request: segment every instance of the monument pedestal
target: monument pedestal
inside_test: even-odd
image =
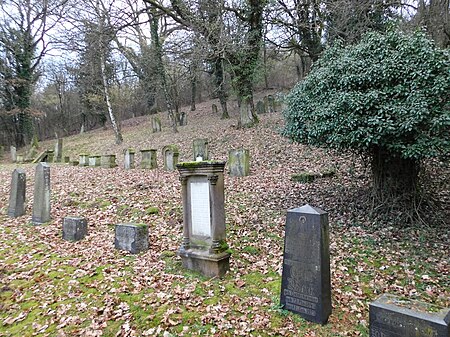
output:
[[[178,254],[182,259],[182,264],[184,268],[196,271],[208,277],[222,277],[229,269],[229,262],[230,254],[225,252],[219,253],[211,253],[205,250],[192,249],[188,249],[180,248]]]

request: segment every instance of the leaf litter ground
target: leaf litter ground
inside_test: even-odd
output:
[[[190,123],[174,135],[167,123],[162,133],[151,134],[150,119],[146,116],[123,122],[124,144],[115,147],[112,132],[98,130],[64,139],[64,154],[76,158],[79,153],[101,154],[112,153],[117,155],[119,167],[112,169],[75,167],[59,164],[51,164],[52,222],[42,226],[31,226],[30,221],[35,165],[21,164],[27,174],[27,215],[12,220],[6,216],[12,170],[17,166],[5,163],[0,166],[0,336],[327,336],[368,336],[368,304],[384,292],[424,301],[439,307],[450,305],[449,249],[448,222],[441,227],[405,227],[393,220],[382,224],[373,223],[367,218],[368,208],[359,197],[368,191],[368,170],[358,158],[290,143],[278,134],[284,122],[280,114],[263,115],[258,127],[242,130],[235,129],[236,120],[221,120],[210,112],[210,102],[198,105],[197,111],[188,113]],[[227,240],[232,252],[231,269],[223,279],[208,279],[182,268],[176,253],[182,239],[182,210],[178,172],[164,172],[160,151],[164,145],[175,144],[180,147],[180,160],[191,161],[193,138],[209,138],[212,159],[227,160],[228,150],[242,147],[251,150],[251,175],[243,178],[225,177]],[[327,325],[322,326],[307,322],[279,307],[285,211],[308,203],[329,212],[330,228],[333,312]],[[148,252],[132,255],[114,249],[114,223],[141,222],[150,226],[150,248]],[[158,149],[158,170],[122,170],[124,148]],[[450,176],[448,166],[438,162],[431,170],[436,198],[441,200],[441,211],[447,221],[450,217],[448,180]],[[75,244],[61,240],[62,219],[69,214],[88,218],[89,233],[86,239]],[[305,184],[291,181],[292,174],[306,171],[319,173],[335,169],[336,175]],[[45,142],[42,147],[52,147],[53,142]]]

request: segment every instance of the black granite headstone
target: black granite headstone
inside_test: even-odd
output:
[[[437,312],[430,312],[427,304],[422,302],[410,300],[403,300],[395,295],[384,294],[369,305],[369,315],[370,337],[450,337],[450,307]]]
[[[331,289],[329,243],[328,214],[320,209],[306,205],[288,211],[286,221],[282,279],[280,301],[283,308],[298,314],[307,320],[322,324],[326,323],[332,310],[331,303]]]

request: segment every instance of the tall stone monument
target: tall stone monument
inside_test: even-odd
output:
[[[157,116],[155,116],[151,118],[152,132],[154,133],[161,132],[162,128],[161,127],[161,121],[159,117]]]
[[[26,172],[22,169],[18,168],[13,171],[12,176],[10,196],[9,200],[8,215],[10,217],[17,217],[21,216],[25,214],[26,185]]]
[[[168,145],[163,147],[162,152],[164,163],[164,169],[168,171],[174,171],[176,168],[176,164],[178,163],[179,155],[179,150],[177,146],[175,145]]]
[[[153,169],[157,168],[157,150],[155,149],[146,149],[144,150],[140,150],[141,154],[141,162],[140,164],[141,168],[146,169]]]
[[[208,145],[208,139],[194,139],[193,142],[193,160],[196,161],[205,161],[209,160]]]
[[[249,175],[250,167],[250,157],[249,150],[245,149],[238,149],[234,150],[229,150],[229,157],[228,162],[229,172],[231,176],[240,177]]]
[[[57,138],[54,151],[54,162],[61,162],[62,160],[63,143],[63,139],[61,138]]]
[[[34,196],[33,208],[32,223],[38,225],[45,223],[51,220],[50,215],[50,166],[46,163],[42,162],[37,164],[36,169],[35,175]]]
[[[135,151],[132,149],[127,149],[125,150],[124,151],[124,168],[125,170],[134,169],[135,167],[134,161]]]
[[[320,209],[305,205],[288,211],[286,222],[281,291],[281,305],[286,309],[298,314],[307,320],[322,324],[326,323],[332,310],[331,301],[331,289],[329,243],[328,214]]]
[[[182,186],[183,212],[183,242],[178,252],[185,268],[197,271],[208,277],[223,276],[229,268],[229,261],[230,255],[227,251],[224,203],[224,170],[225,162],[203,161],[201,162],[190,162],[180,163],[176,166],[180,174],[180,179]]]
[[[12,162],[16,162],[17,160],[17,154],[16,147],[12,146],[10,146],[10,153]]]

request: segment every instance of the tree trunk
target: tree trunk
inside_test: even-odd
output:
[[[213,65],[214,69],[213,70],[213,74],[217,92],[217,96],[219,99],[222,111],[222,119],[228,119],[229,117],[227,106],[227,94],[225,88],[224,81],[224,77],[223,60],[217,56],[214,60]]]
[[[375,196],[383,203],[397,201],[403,201],[414,200],[417,193],[417,188],[418,176],[420,168],[420,162],[414,159],[407,159],[394,155],[387,150],[382,148],[376,148],[372,153],[372,160],[371,164],[373,181],[373,191]]]
[[[111,122],[115,135],[115,143],[119,145],[123,142],[123,139],[120,128],[120,122],[117,121],[115,116],[113,112],[112,106],[110,101],[110,97],[107,85],[107,81],[104,60],[102,54],[100,61],[101,72],[103,88],[106,103],[108,112]]]
[[[253,97],[251,96],[244,96],[242,97],[238,97],[239,113],[238,127],[242,128],[246,128],[251,127],[258,123],[258,119],[256,115],[254,106]]]

